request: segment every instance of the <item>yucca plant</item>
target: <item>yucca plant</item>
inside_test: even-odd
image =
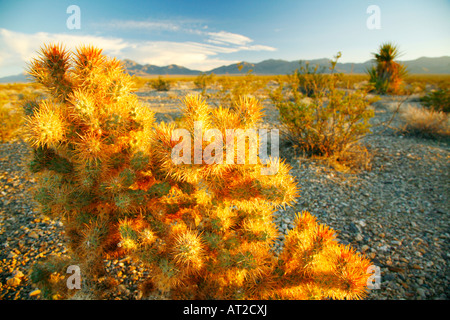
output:
[[[407,73],[407,70],[405,66],[395,61],[399,57],[400,53],[398,47],[391,43],[385,43],[380,46],[378,53],[373,53],[374,57],[375,65],[368,69],[367,72],[369,76],[369,82],[373,87],[376,92],[383,94],[389,93],[394,94],[398,93],[403,80]]]
[[[295,228],[288,233],[282,253],[276,253],[273,245],[279,234],[271,216],[277,206],[289,204],[297,197],[297,188],[286,164],[276,159],[238,164],[238,145],[226,140],[228,129],[245,131],[256,127],[262,116],[261,105],[254,98],[242,98],[231,108],[211,108],[198,96],[187,96],[184,101],[183,116],[177,127],[174,123],[155,124],[152,113],[131,93],[131,81],[117,60],[107,58],[95,47],[80,47],[74,54],[55,44],[43,47],[40,57],[32,61],[29,73],[45,87],[51,97],[28,107],[26,126],[29,141],[34,150],[34,158],[29,168],[40,178],[36,195],[45,214],[58,216],[64,222],[70,255],[66,260],[60,258],[37,265],[32,274],[33,281],[47,292],[47,297],[66,298],[76,290],[61,290],[60,281],[64,281],[64,262],[81,267],[82,290],[100,297],[104,296],[108,276],[104,271],[104,260],[128,255],[144,263],[150,275],[142,287],[172,299],[350,299],[364,297],[370,261],[349,247],[338,243],[332,230],[319,224],[307,211],[297,215]],[[249,137],[244,140],[246,160],[252,151]],[[278,169],[272,174],[263,174],[261,170],[274,164]],[[233,163],[216,161],[222,153]],[[174,161],[174,154],[181,157],[182,162]],[[208,138],[199,140],[198,134]]]

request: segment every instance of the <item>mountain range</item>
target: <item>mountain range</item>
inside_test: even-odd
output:
[[[290,61],[270,59],[257,63],[243,62],[220,67],[204,72],[208,74],[213,73],[217,75],[223,75],[227,74],[232,75],[241,74],[245,74],[250,71],[256,75],[280,75],[293,73],[300,65],[300,60]],[[173,64],[166,66],[157,66],[149,64],[143,65],[128,59],[122,61],[127,72],[131,75],[135,75],[141,77],[146,77],[158,75],[197,75],[202,72],[198,70],[193,70]],[[406,66],[410,74],[450,74],[450,56],[444,56],[442,57],[422,57],[414,60],[404,61],[399,61]],[[373,61],[370,60],[362,63],[337,63],[335,68],[337,72],[358,74],[365,73],[368,68],[373,65]],[[20,74],[11,76],[0,78],[0,83],[27,82],[26,74]],[[307,61],[312,65],[318,65],[327,71],[330,64],[330,59],[315,59]]]

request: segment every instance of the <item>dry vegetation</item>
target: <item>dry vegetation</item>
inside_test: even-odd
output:
[[[447,113],[426,108],[407,105],[401,111],[400,115],[405,124],[403,130],[408,133],[422,135],[426,137],[431,137],[435,138],[440,137],[446,137],[450,136],[450,119]]]
[[[279,75],[275,76],[265,75],[213,75],[187,76],[157,76],[150,78],[145,78],[133,76],[131,80],[135,89],[144,94],[140,95],[140,99],[147,103],[150,108],[160,114],[166,114],[165,119],[176,119],[177,115],[178,105],[186,92],[201,94],[211,105],[232,105],[235,98],[240,95],[253,95],[265,103],[269,101],[270,95],[278,89],[280,84],[286,85],[292,81],[292,75]],[[405,124],[401,129],[407,130],[406,132],[433,137],[445,136],[448,131],[448,113],[442,113],[442,108],[448,107],[448,90],[450,90],[450,75],[407,74],[399,94],[417,97],[421,102],[421,106],[415,106],[403,111],[401,116]],[[27,101],[44,95],[43,89],[39,84],[25,83],[16,83],[12,84],[0,84],[0,141],[7,141],[19,136],[23,117],[22,107]],[[369,82],[369,76],[365,74],[343,74],[338,80],[336,86],[341,89],[352,90],[360,90],[365,88]],[[145,94],[156,90],[152,85],[155,81],[161,81],[167,85],[167,94],[153,95]],[[441,92],[445,92],[447,98],[439,100]],[[273,116],[268,116],[265,120],[273,123]],[[430,103],[440,104],[437,111]],[[429,108],[437,112],[428,112]],[[183,87],[187,90],[178,90]]]

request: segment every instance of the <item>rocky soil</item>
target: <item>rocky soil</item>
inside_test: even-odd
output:
[[[282,145],[280,153],[292,167],[292,173],[297,179],[300,189],[300,196],[292,207],[274,213],[275,220],[283,234],[293,227],[293,219],[296,212],[307,210],[336,231],[340,242],[350,244],[370,258],[379,271],[381,287],[370,291],[367,299],[411,300],[418,299],[450,299],[450,274],[448,266],[450,259],[449,197],[450,193],[450,145],[448,141],[405,135],[396,129],[401,125],[397,117],[388,127],[380,126],[374,127],[373,133],[363,140],[371,155],[370,169],[353,172],[338,170],[317,159],[305,158],[295,154],[290,146]],[[29,278],[30,266],[51,254],[65,255],[63,223],[43,216],[32,200],[32,191],[35,181],[27,172],[25,167],[31,150],[19,139],[0,144],[0,299],[42,299],[40,292],[34,287]],[[109,299],[140,299],[141,295],[137,289],[139,284],[147,275],[140,264],[126,259],[105,261],[108,272],[117,278],[117,286]],[[137,94],[154,109],[164,108],[161,117],[173,115],[177,112],[170,95],[183,95],[189,92],[189,88],[178,88],[179,92],[163,94],[143,90]],[[392,117],[395,102],[388,97],[374,104],[376,113],[373,124],[385,122]],[[269,105],[267,114],[272,116],[276,113]],[[283,241],[282,235],[276,245],[281,248]]]

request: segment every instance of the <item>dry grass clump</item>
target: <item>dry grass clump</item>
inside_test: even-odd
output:
[[[16,110],[11,103],[5,103],[0,101],[0,142],[4,142],[9,140],[14,137],[16,133],[20,126],[22,120],[22,116],[19,110]]]
[[[410,105],[408,105],[399,113],[404,124],[403,130],[409,133],[430,137],[446,137],[450,136],[450,119],[447,113]]]

